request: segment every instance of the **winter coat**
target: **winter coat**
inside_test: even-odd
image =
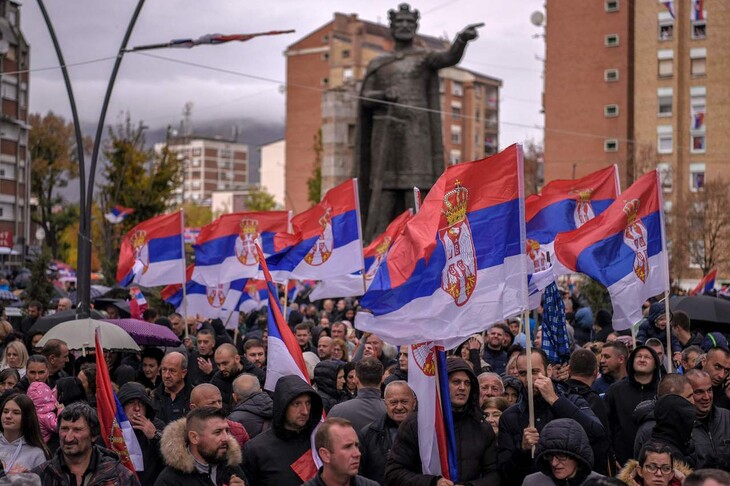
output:
[[[609,411],[609,420],[611,428],[610,435],[617,460],[620,464],[624,464],[632,457],[634,441],[638,428],[632,417],[633,412],[637,405],[643,401],[652,399],[656,396],[656,392],[660,377],[660,365],[658,357],[651,348],[641,345],[632,351],[627,362],[627,377],[611,385],[606,393],[605,398]],[[654,375],[650,383],[643,385],[636,381],[634,374],[634,362],[636,354],[641,349],[649,350],[654,359],[655,365]]]
[[[573,325],[574,329],[574,339],[577,344],[581,346],[587,342],[591,341],[594,320],[593,319],[592,311],[590,307],[582,307],[576,311]]]
[[[84,486],[141,486],[136,476],[121,463],[118,456],[110,450],[94,445],[89,471],[92,471]],[[70,486],[68,475],[62,469],[62,453],[59,449],[52,459],[36,467],[31,471],[40,477],[43,486]]]
[[[48,443],[51,438],[57,431],[57,426],[58,422],[57,415],[57,411],[58,403],[50,387],[45,382],[32,382],[28,388],[27,395],[34,403],[42,435],[44,442]]]
[[[358,390],[358,394],[354,399],[339,403],[332,408],[327,416],[345,418],[351,422],[357,432],[367,425],[377,419],[386,412],[385,404],[381,397],[380,387],[376,388],[365,387]]]
[[[244,473],[239,465],[242,457],[240,447],[235,439],[229,436],[225,463],[217,466],[216,477],[216,483],[212,482],[209,476],[199,471],[196,466],[196,461],[188,449],[185,430],[187,420],[183,418],[170,423],[165,429],[161,441],[161,450],[166,466],[154,483],[154,486],[195,486],[199,485],[212,486],[221,486],[230,482],[231,478],[234,474],[245,481]]]
[[[265,374],[263,370],[250,363],[245,357],[241,356],[240,360],[242,367],[238,372],[228,377],[224,377],[220,371],[216,371],[209,382],[220,389],[225,410],[230,410],[232,397],[233,385],[233,381],[239,376],[244,373],[252,374],[258,378],[261,386],[264,387],[265,378]]]
[[[154,481],[164,468],[164,464],[160,449],[160,437],[165,425],[161,420],[155,418],[155,414],[152,402],[148,396],[143,385],[138,383],[130,382],[122,386],[119,390],[117,396],[123,408],[130,400],[139,399],[145,406],[145,416],[148,420],[152,421],[159,433],[155,435],[152,439],[148,438],[141,430],[134,429],[135,435],[139,443],[143,458],[144,471],[138,473],[140,481],[143,485],[153,484]]]
[[[594,461],[593,451],[587,435],[579,423],[571,419],[555,419],[544,427],[540,435],[536,449],[535,464],[539,471],[527,476],[523,482],[522,486],[540,486],[551,485],[578,486],[590,477],[603,477],[603,475],[592,472]],[[548,456],[552,454],[564,454],[576,460],[578,467],[576,473],[572,478],[558,482],[552,475],[551,465]]]
[[[380,418],[363,428],[359,434],[361,455],[359,473],[364,477],[368,478],[382,485],[385,485],[385,476],[386,460],[393,444],[393,440],[398,429],[398,424],[389,418],[387,414],[383,414]]]
[[[654,411],[656,404],[656,399],[643,401],[637,406],[632,414],[632,418],[637,427],[637,431],[634,442],[633,454],[632,457],[638,457],[641,449],[645,443],[649,440],[653,429],[656,423],[654,416]]]
[[[315,366],[314,371],[314,377],[313,381],[317,391],[322,399],[325,412],[329,414],[331,408],[342,401],[342,395],[341,391],[337,389],[337,375],[341,369],[343,369],[345,362],[331,359],[322,361]]]
[[[76,377],[62,377],[56,383],[56,393],[58,402],[66,406],[78,401],[86,401],[86,392],[80,380]]]
[[[228,418],[243,425],[248,433],[250,438],[252,439],[270,427],[273,414],[273,402],[270,396],[265,392],[258,392],[249,396],[235,404],[231,413]]]
[[[450,358],[447,362],[447,371],[449,375],[458,371],[465,371],[471,382],[470,394],[467,404],[462,411],[452,411],[456,447],[457,465],[459,473],[459,483],[475,486],[498,486],[500,482],[496,466],[496,438],[491,426],[487,423],[478,407],[479,388],[477,379],[470,366],[460,358]],[[412,413],[401,425],[387,460],[385,476],[387,485],[429,486],[436,483],[437,476],[423,474],[419,450],[417,413]]]
[[[214,354],[207,356],[201,356],[198,351],[194,351],[190,356],[188,360],[188,367],[187,380],[194,386],[203,383],[209,383],[217,370],[214,358]],[[198,364],[198,358],[202,358],[211,362],[212,366],[212,371],[207,374],[201,371]]]
[[[625,483],[629,486],[643,486],[644,484],[642,478],[638,476],[637,470],[639,467],[639,462],[631,458],[617,476],[617,478]],[[688,466],[680,461],[675,459],[673,462],[674,470],[674,477],[670,481],[668,486],[681,486],[687,476],[692,473],[692,469]]]
[[[487,346],[485,344],[482,357],[486,363],[491,367],[491,371],[501,375],[501,374],[505,372],[508,359],[507,352],[503,349],[497,350],[499,351],[492,350]]]
[[[378,486],[378,483],[364,477],[358,475],[351,478],[350,482],[350,486]],[[321,477],[322,471],[322,467],[320,469],[315,477],[305,483],[304,482],[304,486],[327,486]]]
[[[282,486],[299,485],[312,477],[300,478],[292,468],[292,464],[307,454],[311,454],[311,433],[321,419],[323,408],[321,398],[314,389],[296,375],[287,375],[277,381],[273,398],[273,412],[272,427],[248,442],[244,450],[243,465],[250,486]],[[285,427],[286,412],[290,403],[303,394],[307,394],[311,400],[310,417],[304,428],[299,431],[292,431]]]
[[[646,321],[640,324],[636,337],[637,343],[644,344],[649,338],[656,338],[665,344],[667,339],[666,330],[659,329],[655,324],[657,318],[665,314],[665,307],[664,302],[658,302],[651,305]],[[671,353],[667,353],[671,359],[672,354],[677,353],[681,353],[682,348],[681,344],[676,336],[672,333],[671,338]]]
[[[528,427],[529,421],[529,416],[526,398],[522,397],[520,401],[506,410],[500,418],[499,422],[498,459],[498,466],[504,484],[515,485],[521,484],[526,475],[536,471],[533,462],[530,451],[524,451],[521,446],[524,429]],[[553,382],[558,398],[551,406],[541,396],[536,395],[534,400],[535,426],[539,433],[551,421],[561,418],[572,418],[582,426],[594,448],[595,457],[595,447],[606,441],[607,432],[588,404],[581,396],[570,393],[567,386],[558,382]]]
[[[589,405],[594,414],[602,424],[605,430],[609,431],[608,409],[604,400],[593,390],[586,384],[578,380],[570,379],[565,383],[569,388],[569,393],[581,396]],[[610,451],[610,441],[603,441],[594,445],[594,461],[593,470],[602,475],[606,475],[613,476],[614,471],[612,465],[614,464],[613,455]]]
[[[593,336],[593,341],[600,342],[605,342],[610,334],[614,332],[612,325],[612,317],[611,313],[604,309],[601,309],[597,311],[595,318],[595,324],[600,330],[596,331]]]
[[[43,449],[28,444],[23,437],[21,437],[12,442],[8,441],[3,434],[0,433],[0,460],[3,466],[6,471],[12,468],[16,464],[24,467],[27,469],[31,469],[43,463],[47,460]],[[20,450],[14,462],[10,462],[18,450],[18,446],[20,446]]]
[[[382,388],[384,392],[384,390],[387,385],[394,381],[408,381],[408,370],[402,370],[399,366],[393,373],[384,380]]]
[[[174,408],[166,404],[170,397],[164,389],[164,383],[160,380],[159,386],[152,391],[152,404],[154,411],[156,417],[166,424],[183,417],[190,411],[190,395],[192,391],[192,386],[186,382],[184,387],[176,396]]]
[[[694,467],[696,463],[693,446],[691,440],[696,414],[695,405],[679,395],[665,395],[658,399],[654,412],[656,423],[651,434],[651,440],[671,447],[673,459],[680,460],[689,466]]]

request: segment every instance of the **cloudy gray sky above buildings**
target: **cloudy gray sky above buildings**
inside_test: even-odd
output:
[[[286,78],[285,48],[331,20],[334,12],[355,13],[362,19],[387,24],[387,11],[397,6],[398,0],[339,1],[327,0],[275,0],[267,2],[244,0],[148,0],[143,8],[129,46],[156,43],[213,33],[226,34],[295,29],[297,33],[190,49],[169,49],[127,54],[122,64],[106,122],[118,121],[121,112],[129,111],[134,122],[141,120],[152,128],[179,124],[184,103],[193,102],[193,123],[216,119],[253,118],[284,124],[286,99],[281,90]],[[423,0],[410,3],[421,12],[420,33],[452,39],[468,23],[485,22],[478,40],[469,46],[461,66],[504,80],[501,95],[500,147],[530,139],[541,140],[543,119],[540,113],[544,48],[543,29],[530,23],[530,13],[543,8],[543,0]],[[70,71],[81,119],[88,122],[96,120],[117,50],[137,1],[130,0],[46,0]],[[31,80],[30,111],[43,113],[50,110],[70,117],[70,110],[58,65],[50,39],[36,2],[24,1],[22,9],[22,29],[31,46]]]

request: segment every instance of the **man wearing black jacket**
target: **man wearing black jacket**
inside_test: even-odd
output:
[[[255,375],[263,386],[266,377],[264,372],[252,364],[244,357],[239,356],[234,345],[228,343],[224,343],[215,351],[215,361],[218,369],[211,379],[210,384],[218,387],[221,391],[224,407],[229,411],[232,401],[233,381],[241,374],[245,372]]]
[[[457,453],[457,468],[459,472],[459,483],[469,484],[473,486],[498,486],[500,482],[496,466],[496,438],[491,426],[487,423],[478,407],[479,393],[478,381],[470,367],[462,358],[450,357],[447,362],[447,368],[455,438]],[[411,414],[400,426],[387,461],[385,477],[387,484],[415,486],[451,486],[455,484],[446,478],[423,474],[418,441],[418,425],[417,414]]]
[[[203,327],[196,333],[197,343],[197,349],[189,355],[188,381],[194,386],[204,383],[209,383],[216,371],[214,355],[216,340],[215,332],[209,327]]]

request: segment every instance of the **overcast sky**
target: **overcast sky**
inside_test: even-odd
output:
[[[160,42],[212,33],[248,33],[271,30],[296,29],[295,34],[257,38],[244,43],[234,42],[216,46],[148,51],[157,58],[139,54],[127,54],[122,63],[107,118],[107,123],[116,121],[122,111],[129,110],[134,121],[142,120],[152,128],[178,123],[185,102],[194,102],[193,122],[218,118],[253,117],[284,123],[285,97],[279,91],[285,79],[285,47],[333,19],[333,12],[354,13],[366,20],[387,23],[387,10],[397,6],[397,1],[274,0],[269,2],[242,0],[147,0],[130,40],[130,46]],[[542,29],[531,24],[530,13],[543,8],[543,0],[423,0],[410,3],[421,12],[420,33],[451,38],[468,23],[486,22],[479,39],[470,44],[461,66],[502,79],[500,148],[529,139],[542,140],[540,105],[544,48]],[[70,71],[80,115],[83,121],[96,121],[116,53],[136,3],[132,0],[45,0],[68,64]],[[36,1],[26,0],[22,8],[21,27],[31,46],[31,65],[30,108],[32,112],[52,111],[71,117],[60,71],[57,59]]]

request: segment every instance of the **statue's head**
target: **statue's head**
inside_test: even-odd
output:
[[[405,2],[399,5],[397,10],[388,10],[391,33],[396,41],[411,41],[415,36],[418,28],[419,12],[415,9],[411,10],[410,5]]]

